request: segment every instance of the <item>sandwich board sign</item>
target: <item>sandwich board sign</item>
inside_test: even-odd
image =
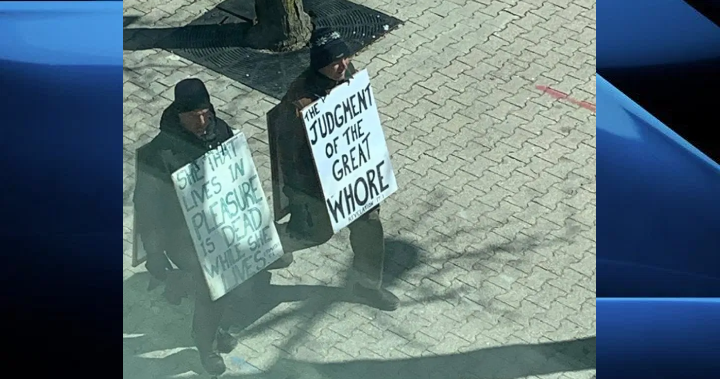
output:
[[[337,232],[376,206],[397,190],[397,184],[375,100],[367,69],[357,73],[346,82],[333,89],[327,96],[305,107],[301,112],[324,196],[325,203],[334,231]]]
[[[263,189],[244,133],[238,133],[211,151],[173,173],[172,180],[213,301],[220,298],[280,258],[284,254],[273,220],[273,216]]]
[[[132,257],[132,261],[131,263],[132,267],[136,267],[144,263],[147,259],[147,254],[145,250],[142,238],[138,226],[137,214],[133,214],[133,236]],[[144,145],[137,150],[136,154],[135,171],[136,175],[141,172],[140,169],[140,163],[138,158],[144,155],[144,152],[148,145]],[[135,207],[133,207],[133,212],[135,213]]]

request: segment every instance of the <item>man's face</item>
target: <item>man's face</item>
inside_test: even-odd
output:
[[[337,60],[326,66],[320,69],[320,73],[333,80],[338,81],[342,81],[345,77],[346,72],[351,60],[350,58],[343,58]]]
[[[213,122],[213,115],[210,109],[201,109],[182,113],[179,114],[180,122],[183,127],[197,136],[200,137],[204,136],[208,127]]]

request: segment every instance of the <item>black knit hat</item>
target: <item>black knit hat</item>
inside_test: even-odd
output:
[[[176,84],[174,91],[174,101],[180,113],[203,109],[210,109],[211,107],[210,96],[204,84],[200,79],[192,78],[188,79],[185,79]]]
[[[339,59],[348,57],[352,55],[350,49],[339,33],[329,28],[318,28],[313,31],[310,41],[310,51],[311,69],[318,70]]]

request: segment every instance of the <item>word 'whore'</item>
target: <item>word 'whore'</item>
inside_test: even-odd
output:
[[[336,223],[339,219],[355,213],[356,209],[364,206],[369,202],[379,197],[381,193],[387,190],[389,186],[386,182],[383,173],[383,167],[385,163],[384,160],[374,167],[366,171],[364,175],[340,190],[334,200],[330,199],[326,200],[328,208]]]

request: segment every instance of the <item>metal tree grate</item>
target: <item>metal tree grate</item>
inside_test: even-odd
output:
[[[228,0],[191,23],[166,37],[160,44],[173,53],[210,69],[277,99],[281,98],[290,84],[309,64],[309,52],[307,48],[289,53],[276,53],[264,52],[240,46],[239,38],[250,25],[247,21],[254,19],[253,0]],[[304,0],[305,11],[314,15],[313,22],[319,27],[330,27],[341,33],[353,52],[358,52],[401,24],[400,20],[385,14],[345,0]]]

